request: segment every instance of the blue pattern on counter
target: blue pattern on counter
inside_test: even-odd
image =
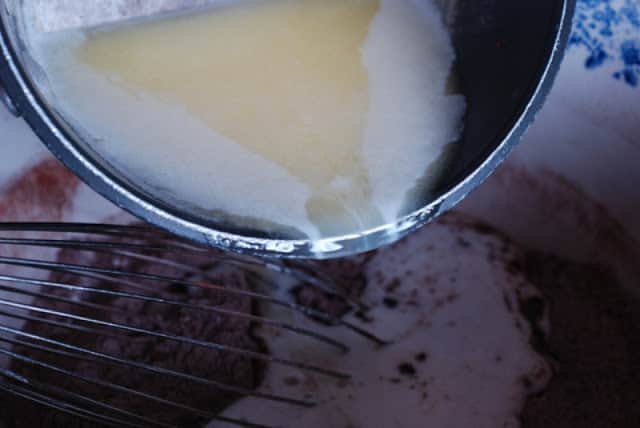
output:
[[[613,77],[633,87],[640,87],[640,0],[578,0],[573,32],[569,42],[570,46],[579,46],[586,49],[588,55],[585,61],[585,68],[590,69],[600,68],[607,63],[614,64],[615,69]]]

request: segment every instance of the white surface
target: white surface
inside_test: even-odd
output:
[[[260,399],[244,398],[226,412],[225,416],[246,417],[271,426],[315,428],[373,427],[440,428],[474,427],[481,428],[516,427],[518,414],[528,393],[522,381],[524,377],[532,379],[535,389],[544,386],[550,373],[545,361],[530,348],[528,324],[521,316],[508,310],[505,299],[517,308],[518,297],[538,296],[537,291],[524,278],[507,272],[507,263],[518,255],[517,247],[495,236],[482,234],[466,226],[464,221],[454,217],[445,222],[436,222],[393,247],[382,250],[369,262],[366,272],[368,285],[362,300],[372,308],[373,323],[362,326],[394,344],[380,349],[346,329],[324,327],[301,317],[285,319],[324,333],[350,345],[350,354],[343,355],[328,347],[262,329],[272,354],[309,362],[323,362],[321,366],[350,373],[354,378],[344,383],[313,374],[272,365],[259,391],[300,398],[309,395],[321,404],[310,410],[278,405]],[[400,374],[398,365],[409,362],[416,370],[416,377]],[[391,296],[399,301],[398,307],[392,310],[381,303],[385,296]],[[414,357],[423,351],[427,360],[419,363]],[[392,292],[385,291],[395,280],[400,285]],[[228,426],[214,422],[210,428]],[[495,260],[489,254],[502,252]],[[290,378],[297,380],[298,385],[291,385]]]

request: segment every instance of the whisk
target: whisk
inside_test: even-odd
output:
[[[0,228],[0,265],[0,358],[0,392],[8,397],[3,405],[5,413],[13,413],[13,419],[33,417],[35,407],[45,411],[46,419],[37,417],[41,426],[68,426],[73,421],[102,426],[135,427],[195,426],[213,420],[243,427],[266,427],[257,421],[226,418],[219,411],[243,395],[293,406],[314,406],[313,397],[294,397],[258,392],[255,387],[267,365],[278,364],[344,381],[350,375],[318,365],[270,354],[255,331],[259,327],[322,343],[340,353],[348,352],[348,346],[329,336],[289,322],[261,315],[259,307],[270,304],[280,310],[303,315],[379,342],[374,335],[332,313],[296,301],[292,294],[280,292],[277,288],[301,284],[354,310],[365,309],[345,286],[319,269],[273,260],[261,260],[202,248],[150,227],[98,224],[62,223],[1,223]]]

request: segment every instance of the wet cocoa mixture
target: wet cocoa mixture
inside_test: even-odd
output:
[[[531,344],[550,361],[555,374],[545,391],[529,399],[521,415],[522,427],[527,428],[619,427],[638,428],[640,422],[640,302],[621,288],[612,271],[596,264],[578,264],[544,253],[530,252],[511,263],[510,268],[524,275],[543,292],[548,304],[539,299],[521,302],[519,310],[536,326],[545,312],[549,314],[552,329],[548,336],[535,328]],[[128,334],[117,337],[81,333],[70,335],[68,329],[28,322],[25,331],[103,352],[248,388],[255,388],[260,382],[262,369],[249,359],[232,354],[199,349],[192,346]],[[102,314],[97,307],[88,308],[61,301],[53,308],[150,329],[219,342],[250,350],[264,350],[264,345],[252,335],[250,322],[207,312],[174,310],[124,299],[107,298],[52,289],[45,292],[110,308]],[[189,401],[197,407],[220,411],[239,398],[233,394],[204,388],[200,389],[176,380],[145,375],[135,370],[48,355],[26,347],[20,347],[25,355],[44,360],[68,370],[128,386],[180,402]],[[185,419],[181,413],[105,390],[16,360],[12,364],[12,369],[114,405],[136,410],[171,422],[177,426],[200,426],[205,420]],[[11,428],[93,426],[19,400],[5,397],[2,411]],[[200,303],[249,313],[254,310],[250,299],[208,291],[194,292],[178,286],[168,285],[158,292],[158,296],[183,298],[192,303]],[[322,262],[322,266],[356,295],[367,285],[363,269],[370,259],[371,254],[346,259]],[[301,287],[294,292],[299,302],[338,315],[348,310],[342,303],[312,289]],[[59,256],[60,261],[145,270],[144,264],[123,266],[124,259],[86,254],[84,260],[69,259],[71,252],[62,251]],[[220,274],[219,283],[246,290],[250,285],[243,273],[231,270]],[[64,274],[53,274],[51,280],[78,282]],[[397,368],[401,374],[409,374],[414,367],[406,364]],[[101,287],[100,280],[85,280],[84,285]],[[168,266],[156,273],[176,276]],[[475,225],[485,233],[500,233],[481,225]],[[415,357],[417,361],[426,358],[426,354]]]

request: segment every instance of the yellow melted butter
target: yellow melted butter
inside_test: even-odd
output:
[[[77,53],[79,59],[97,70],[115,77],[123,84],[146,91],[168,101],[183,104],[189,112],[203,120],[212,128],[254,152],[285,167],[289,172],[318,190],[327,185],[337,176],[352,176],[357,170],[361,175],[360,152],[369,102],[367,72],[362,62],[360,53],[379,4],[377,0],[327,0],[319,1],[282,0],[256,3],[248,7],[225,7],[210,12],[91,33]]]
[[[225,3],[193,13],[138,20],[91,29],[46,33],[34,37],[36,56],[47,72],[49,84],[60,110],[97,150],[132,180],[169,201],[206,216],[229,219],[235,224],[289,234],[294,230],[312,238],[357,233],[395,220],[406,207],[415,205],[423,177],[437,176],[439,172],[424,175],[459,134],[464,105],[463,97],[446,95],[445,89],[455,55],[441,17],[432,0],[248,0]]]

